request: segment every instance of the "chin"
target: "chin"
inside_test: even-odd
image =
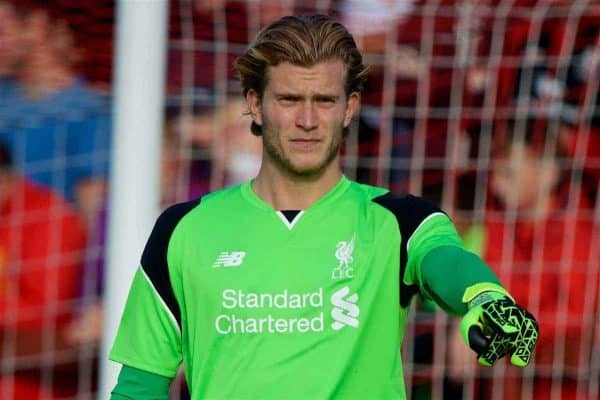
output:
[[[295,162],[291,160],[288,160],[287,166],[289,170],[293,171],[297,173],[310,173],[311,171],[315,171],[322,170],[326,166],[323,161],[317,162],[319,161],[305,160]]]
[[[293,168],[289,169],[289,172],[293,175],[299,177],[309,178],[316,177],[320,176],[324,170],[324,168],[318,167],[315,167],[311,168]]]
[[[292,164],[287,166],[288,172],[294,176],[307,178],[316,177],[320,176],[326,169],[327,165],[320,163],[322,164],[308,164],[296,165]]]

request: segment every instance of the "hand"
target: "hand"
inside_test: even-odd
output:
[[[99,344],[102,338],[103,308],[100,303],[95,303],[84,308],[79,316],[68,324],[63,332],[64,339],[71,345],[82,345]]]
[[[503,293],[491,291],[487,291],[480,294],[469,303],[469,310],[462,319],[460,329],[465,343],[478,354],[478,361],[481,365],[490,366],[504,356],[510,354],[510,360],[512,364],[524,368],[530,361],[535,344],[539,336],[539,329],[535,318],[526,310],[517,304]]]

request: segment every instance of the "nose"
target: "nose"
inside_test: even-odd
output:
[[[296,126],[304,130],[309,131],[314,129],[318,127],[318,114],[314,104],[309,101],[301,102],[296,119]]]

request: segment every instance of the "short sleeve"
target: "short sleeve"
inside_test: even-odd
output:
[[[453,246],[462,247],[462,241],[456,230],[454,225],[446,214],[440,212],[431,214],[420,223],[412,234],[407,240],[407,251],[408,257],[407,268],[405,273],[403,279],[406,284],[419,284],[421,280],[421,273],[420,268],[423,259],[432,249],[443,246]]]
[[[145,371],[169,377],[174,377],[182,360],[181,329],[181,311],[175,295],[175,289],[172,281],[174,265],[169,265],[169,252],[172,245],[173,233],[180,220],[200,202],[193,201],[174,205],[163,212],[156,222],[141,258],[141,264],[134,277],[114,344],[109,359]]]
[[[136,368],[168,377],[174,377],[182,360],[181,339],[180,329],[172,314],[154,287],[144,270],[140,267],[136,272],[128,297],[116,338],[109,357],[112,360]]]

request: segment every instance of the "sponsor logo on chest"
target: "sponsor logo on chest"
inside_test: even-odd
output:
[[[322,332],[328,330],[339,331],[345,328],[358,328],[360,323],[359,295],[347,284],[333,291],[332,295],[326,296],[330,283],[310,291],[299,292],[286,288],[272,292],[257,292],[231,288],[222,290],[220,299],[221,313],[214,319],[214,326],[217,333],[221,335],[252,334],[284,334]],[[338,263],[331,269],[330,276],[332,281],[352,280],[355,276],[354,263],[354,252],[356,241],[355,233],[349,240],[338,241],[332,252]],[[217,268],[239,267],[243,263],[246,251],[223,251],[217,257],[212,267]],[[326,324],[325,315],[331,316],[331,322]],[[298,316],[289,317],[294,314]]]
[[[337,332],[345,327],[358,328],[360,308],[357,304],[359,298],[357,293],[351,293],[350,286],[345,286],[331,294],[328,302],[324,302],[324,288],[319,288],[316,292],[293,293],[285,289],[278,293],[268,293],[246,292],[240,289],[226,289],[222,292],[221,301],[222,308],[227,311],[218,315],[215,319],[214,325],[216,332],[222,335],[247,334],[271,334],[275,333],[284,334],[322,332],[329,328]],[[277,316],[279,310],[299,310],[298,315],[304,315],[301,317]],[[327,327],[325,323],[325,314],[328,310],[332,318],[333,322]],[[263,311],[259,317],[246,316],[251,313],[252,309]],[[313,317],[306,317],[307,311],[314,311]],[[241,317],[240,312],[246,314]],[[268,311],[265,316],[264,310]]]

